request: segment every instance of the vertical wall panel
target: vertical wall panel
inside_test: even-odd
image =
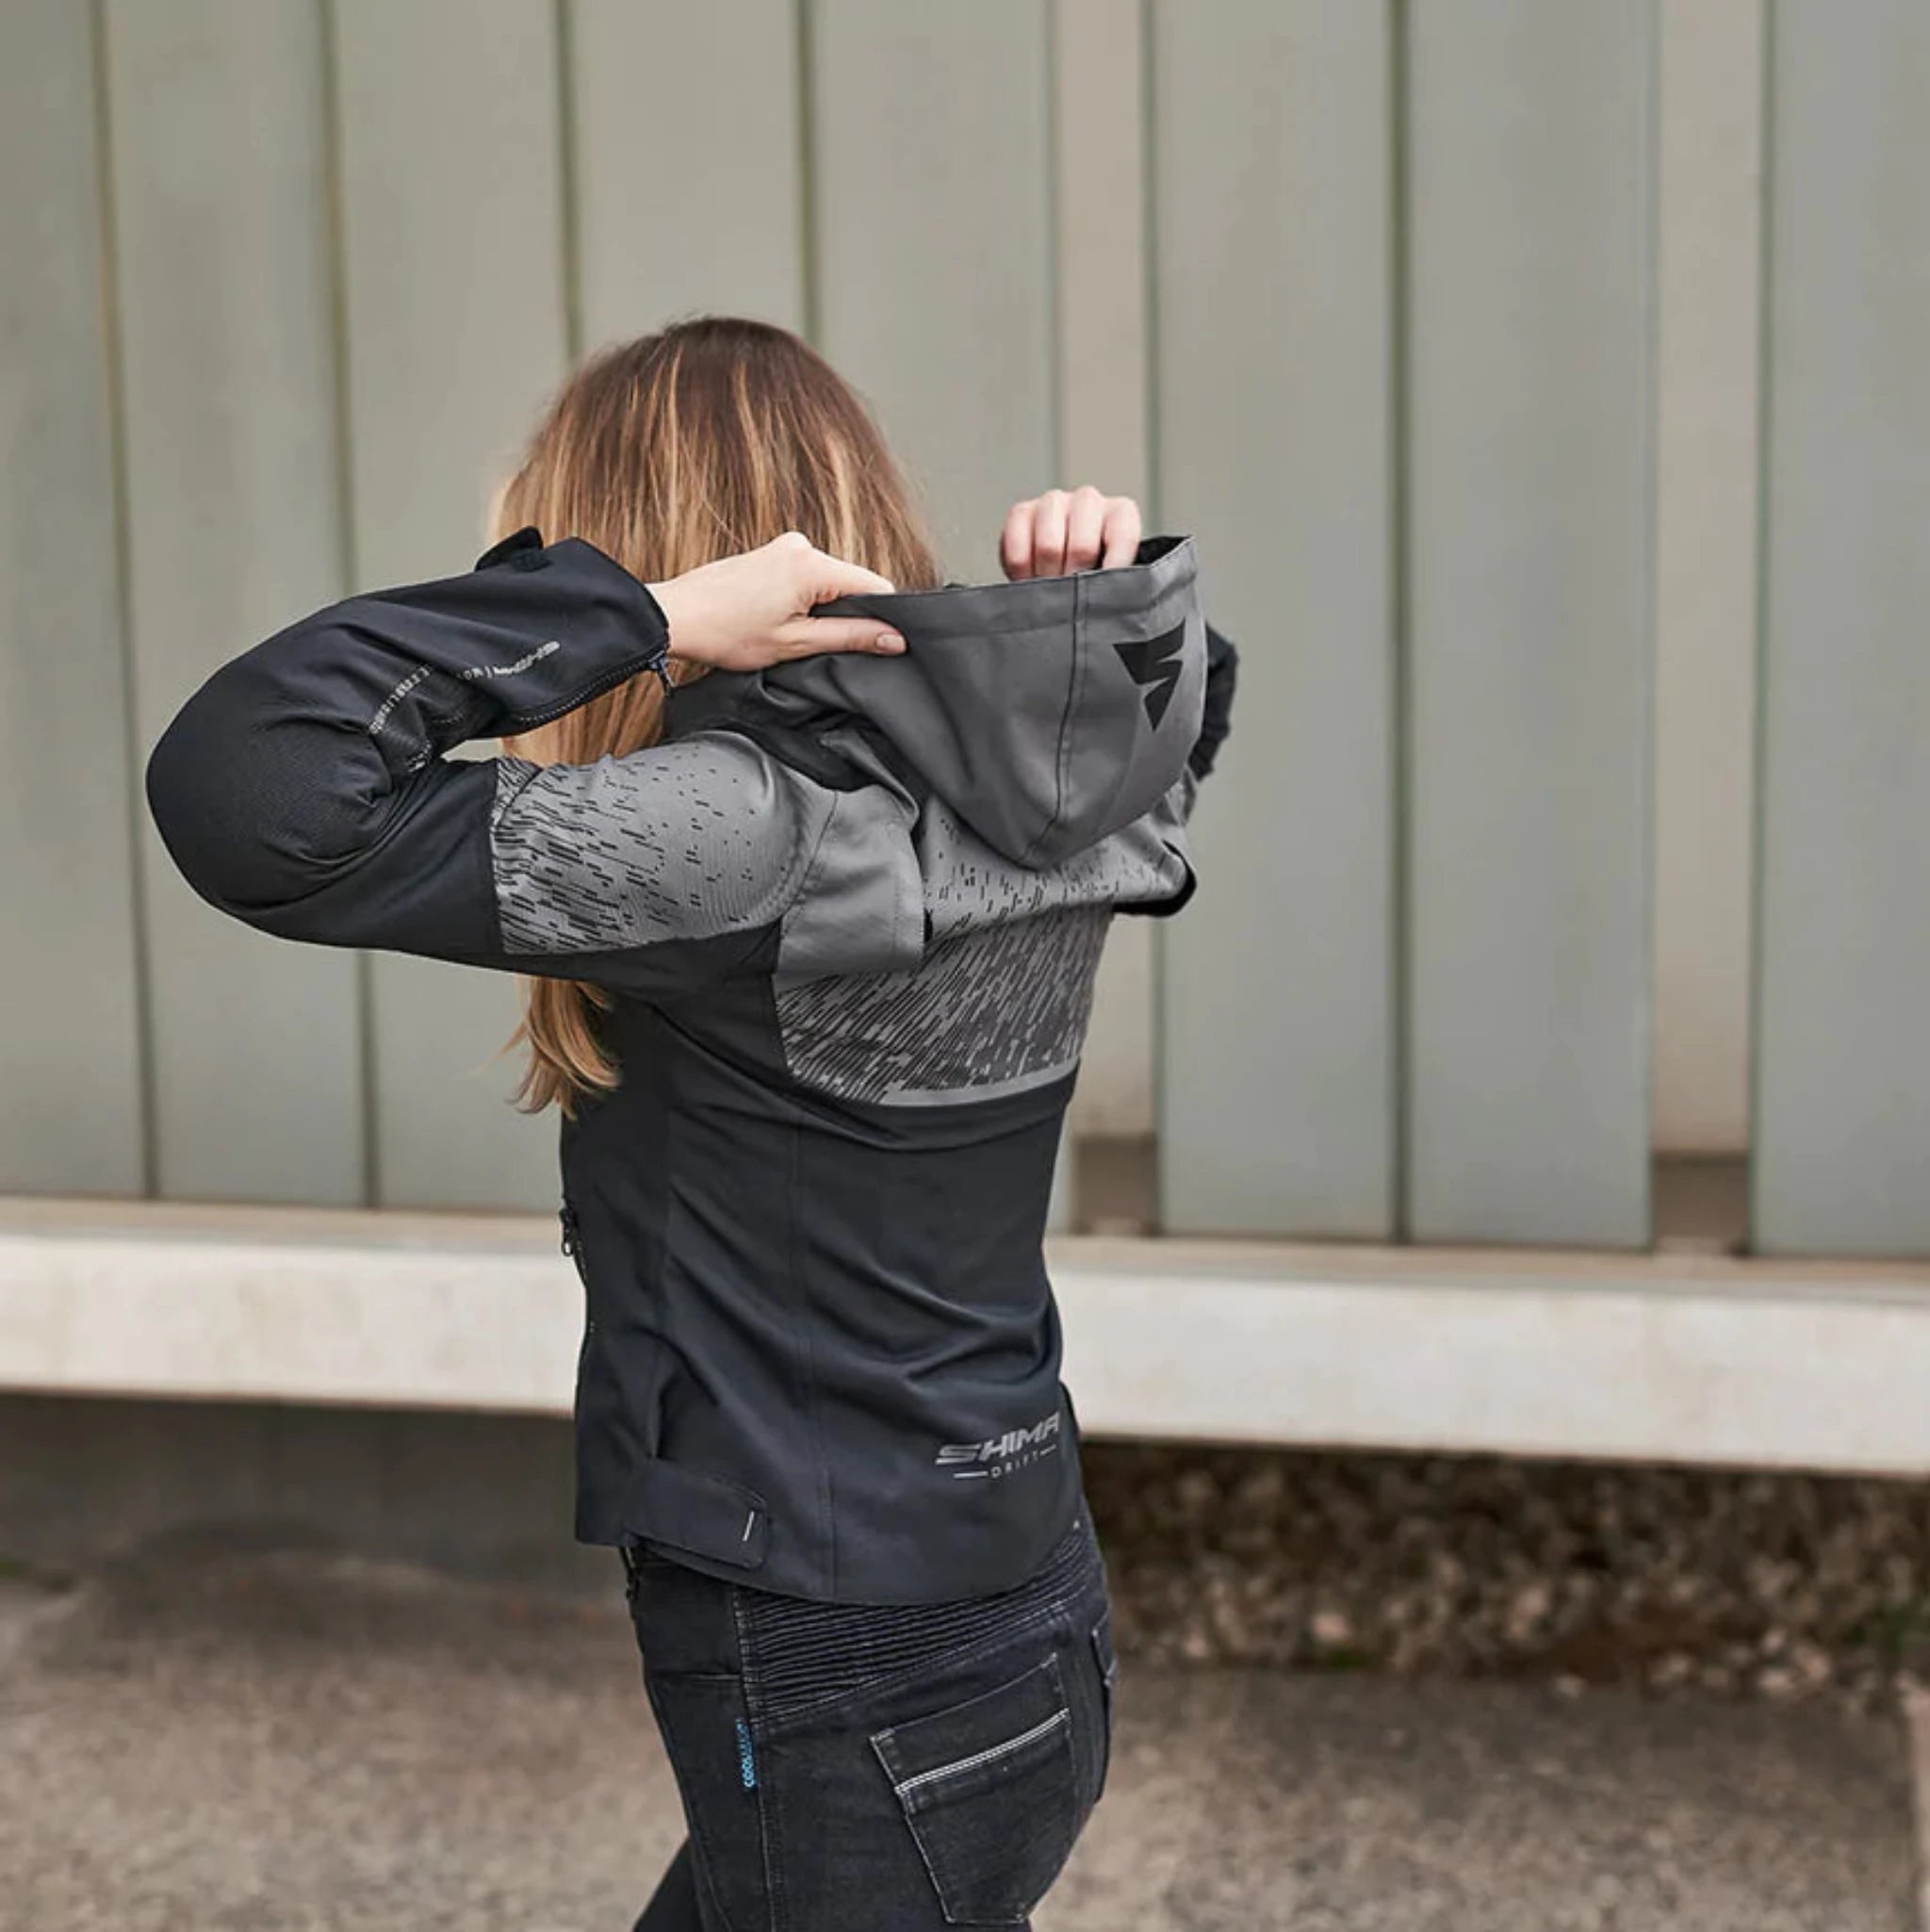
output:
[[[1655,1145],[1667,1153],[1737,1154],[1747,1146],[1757,654],[1758,503],[1764,0],[1700,0],[1660,9],[1655,757]]]
[[[1772,34],[1763,785],[1754,1222],[1758,1245],[1783,1253],[1930,1253],[1930,1032],[1923,1016],[1930,974],[1930,180],[1922,147],[1930,118],[1930,16],[1913,0],[1870,0],[1855,8],[1776,7]]]
[[[185,697],[216,665],[341,592],[341,563],[319,9],[310,3],[237,8],[221,0],[185,0],[161,9],[118,0],[106,9],[125,434],[130,602],[139,749],[143,754]],[[276,942],[215,914],[181,880],[150,827],[143,838],[158,1187],[169,1196],[354,1203],[364,1185],[357,974],[353,956]]]
[[[1140,0],[1055,0],[1053,57],[1055,203],[1056,375],[1060,402],[1057,479],[1070,485],[1086,483],[1149,502],[1150,468],[1144,36]],[[1153,1132],[1154,929],[1152,921],[1115,921],[1104,953],[1071,1123],[1075,1134],[1140,1138]]]
[[[1390,1233],[1394,1185],[1391,334],[1391,56],[1386,8],[1355,0],[1259,0],[1216,8],[1206,32],[1196,9],[1165,0],[1153,12],[1158,504],[1162,524],[1200,532],[1209,613],[1244,651],[1234,741],[1204,795],[1196,827],[1202,887],[1164,946],[1161,1130],[1163,1215],[1172,1229],[1376,1236]]]
[[[997,533],[1008,504],[1051,484],[1055,464],[1046,0],[973,0],[973,6],[907,7],[898,0],[816,0],[811,8],[817,289],[823,348],[870,395],[899,454],[924,486],[950,572],[976,579],[995,570]]]
[[[335,29],[355,570],[364,584],[390,583],[465,570],[483,545],[485,506],[564,366],[564,324],[559,86],[552,8],[511,0],[335,0]],[[515,1066],[498,1054],[516,1017],[513,980],[391,957],[370,964],[379,1198],[383,1205],[542,1206],[555,1201],[554,1120],[520,1117],[505,1104]],[[640,114],[648,90],[638,76]]]
[[[130,786],[104,310],[93,52],[88,9],[68,0],[19,0],[0,10],[0,1190],[142,1192],[142,1113],[132,881]]]
[[[1140,0],[1055,0],[1053,55],[1057,319],[1056,353],[1063,483],[1093,483],[1109,492],[1145,499],[1150,490],[1146,64]]]
[[[1650,642],[1652,172],[1655,20],[1650,5],[1549,8],[1539,0],[1432,0],[1412,9],[1409,57],[1410,863],[1409,1217],[1415,1238],[1638,1244],[1647,1239],[1649,944],[1646,786]]]
[[[575,114],[577,237],[584,343],[593,347],[697,311],[742,313],[798,329],[805,323],[799,0],[570,0],[570,83]]]

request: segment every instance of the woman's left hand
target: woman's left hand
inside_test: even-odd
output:
[[[1006,517],[1001,540],[1001,563],[1006,577],[1015,581],[1132,564],[1141,538],[1142,519],[1138,504],[1129,497],[1107,497],[1089,485],[1072,491],[1055,490],[1015,505]]]
[[[828,651],[902,654],[906,644],[898,632],[876,617],[811,615],[813,607],[843,597],[890,594],[894,586],[880,575],[817,550],[803,534],[791,531],[758,548],[699,566],[675,579],[648,586],[666,621],[672,656],[716,668],[746,672]]]

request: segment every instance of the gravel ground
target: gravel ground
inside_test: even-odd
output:
[[[1498,1460],[1092,1444],[1086,1448],[1088,1492],[1111,1564],[1121,1645],[1159,1662],[1261,1663],[1413,1676],[1544,1678],[1565,1690],[1604,1683],[1792,1700],[1824,1696],[1874,1711],[1903,1679],[1930,1680],[1930,1483]]]
[[[204,1550],[151,1553],[53,1596],[19,1580],[0,1594],[0,1635],[16,1632],[0,1672],[0,1932],[602,1932],[629,1924],[683,1829],[620,1604],[540,1596],[358,1559]],[[1911,1932],[1910,1776],[1899,1725],[1837,1709],[1594,1690],[1565,1700],[1536,1685],[1402,1681],[1257,1669],[1168,1668],[1140,1660],[1122,1672],[1107,1797],[1037,1924],[1046,1932]]]

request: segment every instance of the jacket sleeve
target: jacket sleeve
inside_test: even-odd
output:
[[[1207,630],[1207,668],[1202,723],[1185,769],[1161,810],[1183,826],[1190,823],[1203,781],[1213,771],[1219,752],[1231,731],[1231,718],[1237,676],[1238,653],[1230,640],[1209,626]],[[1185,896],[1171,903],[1166,909],[1174,909],[1186,902]]]
[[[442,754],[464,741],[524,732],[664,662],[667,639],[662,614],[645,586],[591,546],[573,539],[547,548],[529,531],[490,551],[471,575],[354,598],[302,621],[217,671],[161,736],[147,767],[149,807],[170,853],[193,888],[217,908],[270,934],[329,944],[376,947],[651,993],[715,979],[762,958],[801,887],[836,803],[743,740],[715,734],[584,766],[540,767],[515,758],[447,761]]]
[[[1237,679],[1238,653],[1230,640],[1208,625],[1207,631],[1207,669],[1202,719],[1200,733],[1187,763],[1194,779],[1203,779],[1212,770],[1219,752],[1230,733],[1232,711]]]

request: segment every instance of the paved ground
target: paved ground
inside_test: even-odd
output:
[[[679,1833],[674,1795],[650,1732],[621,1614],[312,1556],[177,1559],[55,1600],[0,1583],[0,1925],[7,1932],[582,1932],[624,1926]],[[1537,1690],[1235,1672],[1131,1671],[1111,1793],[1039,1924],[1047,1932],[1913,1932],[1910,1798],[1900,1727],[1829,1711],[1587,1695],[1570,1703]]]

